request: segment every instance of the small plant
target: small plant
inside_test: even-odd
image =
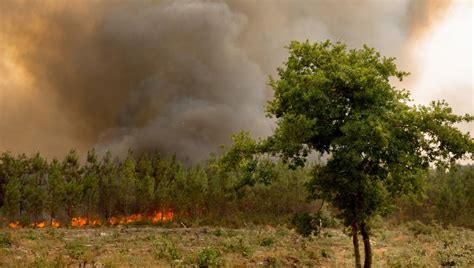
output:
[[[244,241],[243,237],[239,237],[241,236],[237,237],[237,241],[236,242],[234,238],[234,242],[231,243],[227,246],[230,251],[235,252],[240,254],[244,257],[248,257],[252,255],[253,253],[253,248],[248,244]]]
[[[64,234],[65,236],[64,232],[54,228],[49,228],[51,229],[48,229],[46,233],[52,237],[59,240],[63,241],[64,239]]]
[[[260,243],[261,246],[268,247],[272,246],[275,242],[274,238],[270,236],[268,237],[263,238],[261,242]]]
[[[119,231],[115,231],[112,233],[112,237],[115,239],[119,238],[120,236],[120,232]]]
[[[11,233],[9,232],[0,232],[0,247],[9,247],[11,246],[13,241],[12,242]]]
[[[322,248],[321,251],[321,256],[324,258],[330,259],[332,256],[333,255],[330,249],[326,248]]]
[[[221,253],[217,250],[212,248],[205,248],[199,252],[197,258],[197,263],[198,267],[218,266],[220,262],[219,258]]]
[[[263,265],[266,267],[275,267],[279,266],[279,262],[277,258],[273,257],[268,257],[264,260]]]
[[[66,249],[68,253],[68,255],[75,259],[79,260],[89,253],[89,249],[83,244],[78,242],[72,242],[74,243],[70,243],[66,244]]]
[[[288,229],[286,227],[282,226],[278,226],[276,231],[276,235],[280,237],[284,237],[288,235],[289,233]]]
[[[467,245],[461,243],[461,242],[453,240],[444,240],[442,246],[437,252],[437,257],[438,261],[441,266],[461,266],[466,265],[467,262],[472,253],[471,252]]]
[[[223,231],[219,228],[218,228],[214,230],[213,233],[215,236],[219,237],[223,235]]]
[[[44,257],[40,256],[37,256],[35,259],[34,263],[33,263],[32,267],[42,268],[49,267],[53,267],[53,265],[47,261]]]
[[[319,234],[321,222],[314,216],[308,213],[301,213],[299,214],[295,214],[292,220],[292,224],[300,235],[305,236],[315,235]]]
[[[155,257],[159,259],[165,259],[171,262],[172,261],[177,260],[182,258],[181,253],[180,251],[171,240],[162,240],[160,241],[155,242]]]
[[[25,233],[25,238],[29,240],[36,240],[38,238],[36,234],[33,230],[28,230],[26,234]]]

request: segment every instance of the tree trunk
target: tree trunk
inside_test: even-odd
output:
[[[365,256],[364,264],[364,268],[370,268],[372,265],[372,255],[370,241],[369,236],[365,222],[362,222],[360,225],[362,237],[363,237],[364,248]]]
[[[352,226],[352,237],[354,249],[355,261],[355,267],[357,268],[361,268],[361,260],[359,247],[358,236],[358,231],[357,222],[355,221],[353,221]]]

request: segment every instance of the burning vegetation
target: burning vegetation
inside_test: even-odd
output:
[[[104,225],[108,225],[110,226],[132,224],[136,223],[151,224],[157,224],[172,221],[174,216],[174,212],[170,210],[164,213],[160,212],[154,212],[148,215],[137,213],[139,214],[133,214],[126,216],[110,217],[107,221],[103,221],[99,219],[95,218],[81,217],[73,217],[70,222],[66,225],[62,225],[58,220],[54,219],[49,223],[45,221],[29,224],[31,225],[23,225],[18,221],[12,222],[8,224],[8,228],[15,229],[25,227],[30,227],[42,229],[48,226],[52,228],[58,228],[64,226],[77,227],[75,228],[86,227],[96,227]]]

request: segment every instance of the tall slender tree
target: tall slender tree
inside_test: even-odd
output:
[[[52,224],[53,220],[57,220],[57,214],[60,208],[63,201],[64,193],[64,181],[62,175],[62,170],[61,165],[58,160],[54,159],[49,166],[48,178],[47,191],[47,205],[50,217],[50,224]]]
[[[63,200],[69,223],[74,216],[77,208],[80,204],[83,192],[81,180],[82,172],[80,165],[78,156],[76,150],[71,150],[68,154],[63,161],[62,166],[62,172],[64,180],[64,191]]]

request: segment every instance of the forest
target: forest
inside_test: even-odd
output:
[[[2,153],[0,159],[0,193],[1,223],[3,227],[34,227],[41,228],[49,225],[67,227],[126,224],[162,224],[193,226],[212,225],[238,227],[247,224],[290,224],[295,215],[306,213],[315,213],[321,206],[321,200],[307,201],[311,167],[291,169],[281,161],[263,161],[255,168],[253,178],[244,180],[246,173],[227,171],[221,157],[213,156],[203,165],[185,165],[174,157],[165,157],[157,154],[136,156],[131,150],[123,161],[108,152],[100,159],[92,149],[82,163],[77,153],[72,149],[63,160],[54,159],[49,161],[38,153],[33,155],[13,155],[7,152]],[[395,223],[417,220],[428,224],[435,221],[441,224],[474,228],[474,172],[474,165],[458,165],[449,170],[431,169],[424,185],[424,193],[397,199],[398,208],[386,217]],[[326,203],[323,210],[326,217],[334,218],[335,209]]]

